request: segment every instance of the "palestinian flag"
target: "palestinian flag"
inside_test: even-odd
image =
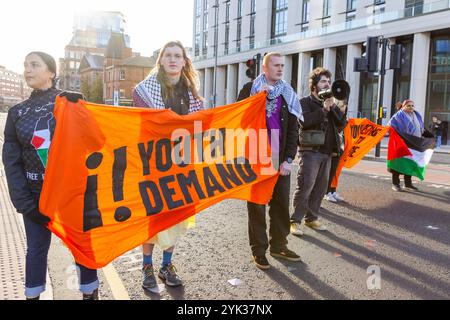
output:
[[[47,162],[49,149],[50,147],[51,141],[50,122],[53,118],[53,114],[51,112],[45,116],[40,118],[36,124],[34,133],[32,138],[31,143],[35,148],[42,163],[45,169]]]
[[[423,181],[425,176],[425,170],[430,161],[434,151],[435,143],[434,138],[422,138],[406,134],[400,134],[396,132],[394,128],[391,127],[390,132],[387,163],[388,169],[392,169],[402,174],[416,177]]]

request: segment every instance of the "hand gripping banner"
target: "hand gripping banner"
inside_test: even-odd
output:
[[[278,175],[276,170],[278,163],[272,157],[266,126],[266,93],[262,93],[232,105],[206,110],[185,116],[180,116],[169,110],[158,110],[97,105],[82,101],[75,104],[58,97],[55,106],[56,127],[50,150],[40,202],[40,211],[51,218],[49,229],[65,242],[77,262],[89,268],[100,268],[164,230],[227,198],[240,199],[260,204],[269,203]]]

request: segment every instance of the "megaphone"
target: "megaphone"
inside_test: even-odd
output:
[[[331,89],[321,90],[318,94],[320,100],[325,100],[333,97],[337,99],[343,101],[347,101],[350,95],[350,87],[348,83],[344,80],[336,80],[332,85]]]

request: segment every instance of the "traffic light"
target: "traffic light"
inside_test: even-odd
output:
[[[253,80],[257,77],[256,76],[257,70],[256,71],[257,66],[257,62],[255,58],[247,60],[246,65],[248,69],[247,69],[246,73],[247,77]]]
[[[379,37],[369,37],[368,36],[367,41],[364,45],[366,48],[365,57],[367,61],[367,71],[370,72],[374,72],[378,71],[378,64],[379,42]]]
[[[354,63],[354,72],[378,72],[378,65],[379,43],[379,37],[368,37],[366,42],[362,45],[365,47],[365,53],[363,53],[362,58],[355,58]]]
[[[400,44],[390,45],[391,56],[390,57],[390,69],[401,69],[401,66],[405,63],[406,59],[406,48],[402,45]]]
[[[367,70],[367,60],[364,58],[354,58],[354,72],[366,72]]]

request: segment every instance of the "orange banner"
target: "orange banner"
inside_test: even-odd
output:
[[[74,104],[58,97],[55,106],[56,127],[50,150],[43,189],[40,200],[40,211],[52,219],[49,225],[50,230],[63,240],[73,254],[77,262],[89,268],[97,269],[106,265],[122,254],[136,247],[160,232],[196,214],[202,210],[226,198],[235,198],[262,204],[269,203],[278,175],[271,155],[266,126],[266,97],[264,92],[248,99],[229,106],[206,110],[185,116],[180,116],[169,110],[157,110],[96,105],[83,101]]]
[[[344,152],[341,158],[334,178],[331,185],[333,188],[337,188],[340,174],[344,166],[347,168],[351,168],[357,164],[375,145],[377,145],[386,134],[390,127],[384,127],[376,124],[367,119],[353,119],[349,119],[347,126],[344,130],[345,144]]]

